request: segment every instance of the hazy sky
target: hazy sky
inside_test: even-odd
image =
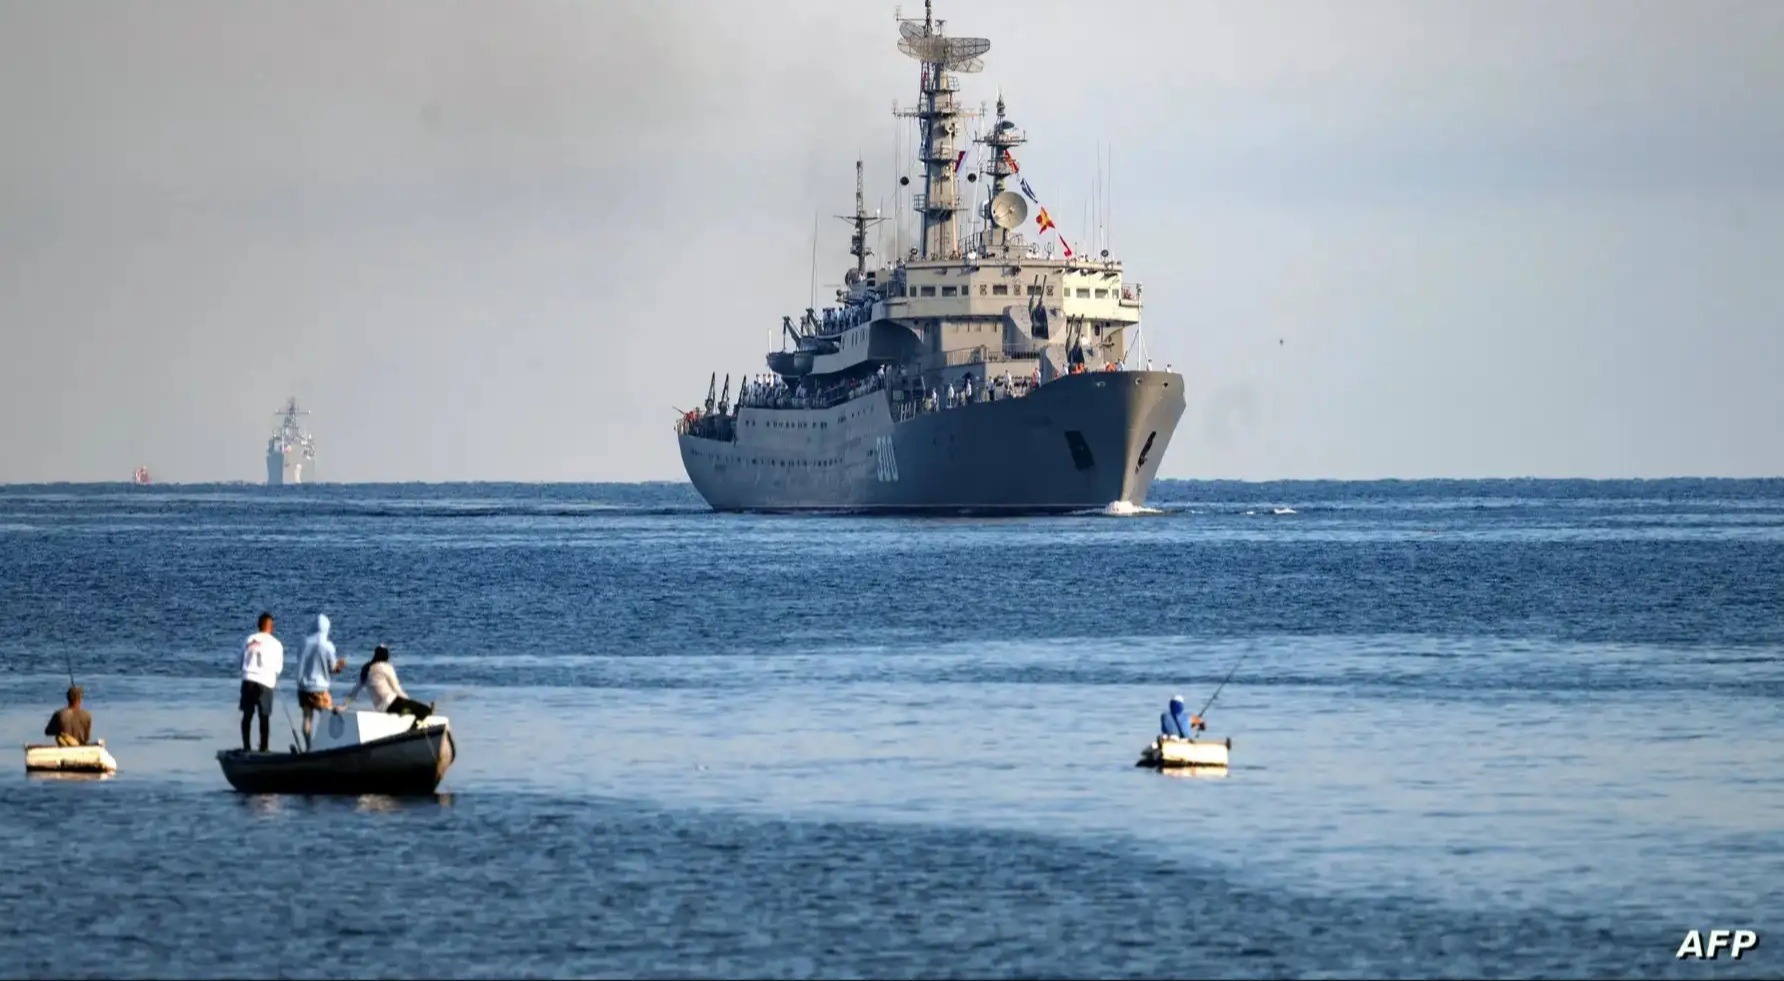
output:
[[[164,481],[259,480],[274,410],[292,393],[312,409],[323,480],[683,480],[671,414],[700,400],[710,371],[759,372],[768,333],[809,300],[813,217],[821,215],[819,287],[840,281],[857,152],[875,205],[895,184],[893,103],[913,100],[917,68],[897,52],[892,5],[858,0],[540,3],[0,0],[0,481],[124,479],[140,463]],[[1099,146],[1112,147],[1110,246],[1145,289],[1149,351],[1189,376],[1190,406],[1161,472],[1178,478],[1776,475],[1784,462],[1784,3],[1671,0],[1245,2],[958,0],[941,4],[951,32],[991,37],[984,73],[961,77],[971,104],[1004,95],[1030,139],[1018,159],[1069,239],[1082,248]]]

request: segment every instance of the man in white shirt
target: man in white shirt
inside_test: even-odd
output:
[[[251,723],[256,710],[259,714],[259,752],[266,753],[268,749],[275,686],[283,665],[283,646],[273,635],[274,619],[270,613],[262,612],[258,619],[258,631],[246,638],[242,658],[242,681],[239,705],[242,712],[241,731],[244,752],[249,750]]]

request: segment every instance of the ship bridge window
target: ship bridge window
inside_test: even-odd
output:
[[[992,291],[993,295],[1008,295],[1009,289],[1006,284],[997,284],[992,287]]]
[[[936,295],[935,286],[924,286],[920,288],[921,296],[932,297]]]
[[[1099,288],[1094,291],[1095,298],[1100,299],[1106,299],[1109,291],[1107,289]]]
[[[1091,292],[1086,288],[1078,288],[1076,291],[1076,296],[1080,298],[1089,298]]]
[[[1041,288],[1039,285],[1031,284],[1026,287],[1026,295],[1031,296],[1037,296],[1041,295]]]
[[[957,295],[957,287],[951,285],[942,287],[942,293],[941,295],[945,297]]]

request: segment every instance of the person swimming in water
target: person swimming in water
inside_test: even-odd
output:
[[[1205,730],[1205,725],[1200,717],[1188,714],[1182,697],[1178,695],[1171,697],[1167,712],[1161,714],[1161,733],[1166,736],[1190,739],[1192,732]]]

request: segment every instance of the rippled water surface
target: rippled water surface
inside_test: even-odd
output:
[[[34,741],[73,669],[121,769],[113,780],[1,780],[0,977],[1077,976],[1779,976],[1784,940],[1767,933],[1784,912],[1784,481],[1268,483],[1163,483],[1151,514],[1028,519],[711,515],[684,485],[0,487],[0,731]],[[376,642],[390,643],[407,689],[450,714],[461,755],[435,799],[318,799],[234,794],[213,759],[235,740],[238,648],[259,609],[273,611],[293,662],[312,615],[325,611],[354,670]],[[1223,777],[1168,777],[1131,766],[1171,693],[1198,707],[1237,665],[1208,716],[1211,734],[1233,737],[1233,768]],[[1690,929],[1757,929],[1762,945],[1736,962],[1680,962],[1673,954]],[[289,670],[278,695],[295,716]]]

